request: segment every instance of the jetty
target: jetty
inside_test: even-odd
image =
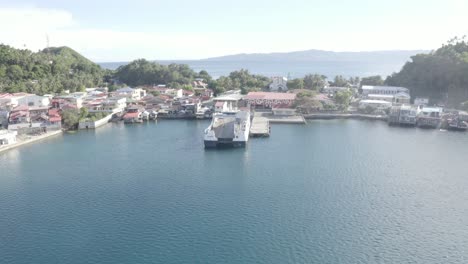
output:
[[[270,128],[269,121],[266,117],[258,116],[254,116],[250,130],[250,136],[255,137],[269,137],[270,135]]]

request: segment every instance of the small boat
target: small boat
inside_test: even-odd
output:
[[[154,110],[153,110],[149,112],[149,120],[156,120],[158,115],[158,112]]]
[[[141,117],[143,121],[148,121],[149,119],[150,114],[149,112],[145,110],[145,111],[142,112]]]
[[[456,131],[464,131],[468,130],[468,123],[465,121],[461,120],[457,117],[458,118],[455,118],[448,123],[448,129]]]

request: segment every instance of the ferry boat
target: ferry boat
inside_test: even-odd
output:
[[[245,147],[246,144],[249,138],[250,124],[251,124],[249,111],[227,111],[229,112],[214,113],[212,117],[212,121],[208,128],[204,131],[204,144],[205,148],[226,147]]]

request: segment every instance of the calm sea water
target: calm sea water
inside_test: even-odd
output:
[[[202,132],[209,122],[203,121],[167,121],[138,125],[110,124],[98,130],[67,134],[35,144],[18,148],[0,155],[0,264],[45,263],[283,263],[468,263],[468,174],[466,169],[468,134],[430,130],[397,128],[378,122],[336,121],[313,121],[306,125],[274,125],[270,139],[251,139],[246,149],[207,151],[203,149]]]
[[[400,71],[406,60],[398,58],[381,61],[367,61],[363,60],[359,61],[315,61],[311,62],[305,61],[220,61],[195,60],[175,61],[157,61],[162,64],[178,63],[187,64],[196,71],[205,70],[212,76],[216,78],[229,75],[230,72],[242,69],[246,69],[255,74],[259,74],[267,76],[289,76],[292,78],[302,77],[310,73],[316,73],[327,76],[332,80],[337,75],[342,75],[348,78],[357,76],[362,77],[376,75],[386,76],[396,72]],[[99,63],[103,68],[115,69],[122,65],[128,64],[125,62],[113,62],[111,63]]]

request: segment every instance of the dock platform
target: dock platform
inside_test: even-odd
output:
[[[269,121],[267,118],[259,116],[254,116],[250,130],[250,136],[255,137],[269,137],[270,135],[270,128]]]

